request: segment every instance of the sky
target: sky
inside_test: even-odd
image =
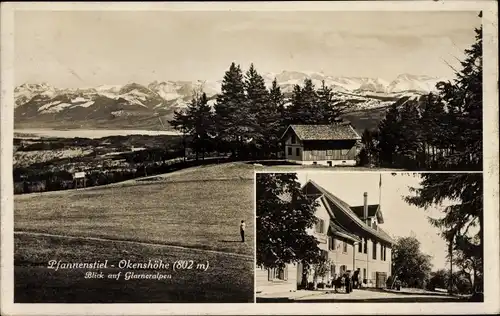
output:
[[[301,12],[197,11],[16,11],[15,16],[15,84],[45,82],[61,88],[94,86],[104,84],[121,84],[132,82],[146,84],[155,80],[220,80],[233,60],[245,69],[253,62],[260,73],[278,73],[284,70],[321,72],[335,76],[375,77],[391,81],[398,75],[404,73],[452,78],[453,70],[446,64],[457,65],[465,50],[474,42],[474,28],[481,24],[476,12],[363,12],[307,11]]]
[[[379,204],[379,191],[381,194],[381,208],[385,224],[381,224],[381,228],[393,237],[415,236],[421,243],[421,251],[433,257],[432,262],[434,270],[447,268],[446,261],[447,246],[445,241],[439,234],[439,230],[429,223],[428,217],[438,218],[442,217],[443,206],[430,207],[426,210],[406,203],[402,197],[410,195],[409,187],[419,187],[420,177],[408,174],[372,173],[356,173],[298,172],[298,179],[301,184],[305,184],[309,179],[313,181],[352,206],[360,206],[364,204],[363,193],[368,192],[368,204]],[[379,189],[379,181],[381,175],[382,183],[381,192]]]

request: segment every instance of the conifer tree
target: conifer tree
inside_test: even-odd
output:
[[[176,129],[183,133],[184,153],[187,146],[186,140],[186,136],[190,137],[192,147],[195,151],[197,161],[201,152],[203,158],[210,142],[210,136],[213,132],[214,127],[213,122],[213,116],[205,93],[200,94],[196,92],[187,108],[188,109],[174,112],[174,118],[169,123]]]
[[[421,173],[420,187],[410,189],[414,195],[406,197],[406,201],[411,204],[420,207],[427,208],[432,205],[439,205],[447,200],[453,202],[444,208],[444,216],[440,218],[430,220],[433,225],[441,229],[442,235],[449,245],[451,254],[456,250],[458,250],[475,262],[475,277],[474,292],[480,292],[483,290],[482,275],[483,267],[482,262],[483,254],[484,236],[483,229],[484,225],[483,218],[483,177],[481,173]],[[476,227],[476,232],[474,232],[474,227]]]
[[[187,136],[192,127],[191,122],[188,115],[186,110],[176,110],[175,112],[174,110],[174,115],[173,119],[169,121],[169,124],[176,130],[180,131],[182,134],[183,158],[185,161],[186,159],[187,141]]]
[[[229,70],[225,73],[221,86],[221,92],[217,97],[216,103],[214,107],[216,116],[216,132],[218,143],[227,144],[233,155],[236,155],[237,150],[241,149],[241,145],[244,141],[244,137],[248,132],[248,128],[246,118],[248,114],[247,109],[245,105],[246,99],[242,72],[240,66],[233,62],[230,66]]]
[[[465,60],[461,62],[462,69],[456,72],[456,79],[452,82],[443,82],[438,84],[440,96],[446,105],[450,123],[455,127],[450,133],[450,139],[453,139],[453,151],[443,159],[442,167],[455,170],[482,170],[482,109],[483,105],[482,84],[482,26],[475,30],[476,34],[476,40],[470,49],[465,50],[466,55]]]
[[[399,148],[396,152],[401,160],[402,159],[401,165],[407,168],[415,169],[419,167],[418,165],[419,155],[423,150],[421,132],[419,122],[420,118],[419,111],[419,107],[417,102],[409,99],[400,109],[400,119],[399,123],[400,127],[399,132],[397,136]]]
[[[317,124],[332,124],[342,122],[341,114],[343,114],[343,110],[342,103],[335,99],[333,89],[327,86],[326,85],[324,79],[321,86],[317,92],[318,99],[317,104]]]
[[[247,139],[252,139],[252,142],[257,151],[265,155],[269,152],[269,145],[266,136],[268,128],[268,124],[275,118],[275,114],[271,112],[269,98],[269,94],[262,76],[257,71],[252,63],[249,69],[246,73],[245,80],[245,87],[247,100],[246,105],[248,108],[246,120],[247,126],[249,127],[247,135],[246,134]]]
[[[284,96],[275,78],[272,83],[269,93],[269,106],[266,112],[267,112],[263,118],[268,120],[263,120],[265,125],[266,129],[264,133],[264,138],[268,140],[269,147],[269,151],[276,154],[282,151],[281,144],[279,139],[284,132],[287,127],[286,122],[286,116],[285,101]]]
[[[191,135],[192,140],[196,154],[196,159],[198,160],[199,153],[201,153],[203,159],[209,145],[211,139],[210,134],[212,134],[214,129],[213,122],[213,117],[210,106],[209,106],[206,94],[202,93],[201,95],[194,97],[190,107],[188,107],[188,114],[193,121],[193,129]]]
[[[379,124],[378,131],[379,129],[379,135],[378,150],[380,154],[380,161],[382,165],[391,166],[395,163],[396,154],[400,148],[400,136],[402,132],[400,121],[400,114],[396,103],[393,103],[387,112],[386,116]]]

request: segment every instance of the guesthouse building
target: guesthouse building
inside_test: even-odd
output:
[[[307,232],[316,238],[328,266],[327,273],[318,277],[314,278],[315,272],[313,268],[308,271],[307,283],[331,284],[331,279],[348,271],[353,273],[357,270],[361,279],[363,287],[370,287],[385,288],[387,279],[391,273],[391,251],[394,241],[381,227],[384,221],[380,204],[367,204],[367,193],[360,194],[360,200],[363,204],[356,206],[351,206],[313,181],[308,181],[302,189],[306,195],[313,197],[318,203],[315,213],[317,220],[316,226]],[[303,264],[299,263],[289,264],[284,269],[273,269],[257,268],[256,275],[256,293],[283,292],[293,291],[303,288]]]

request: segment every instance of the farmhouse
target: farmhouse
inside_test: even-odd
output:
[[[325,165],[329,166],[342,165],[352,166],[356,164],[356,159],[357,153],[356,144],[361,138],[349,122],[329,125],[290,125],[285,131],[281,138],[285,147],[285,157],[287,161],[307,165]]]
[[[363,195],[364,204],[360,206],[351,206],[312,181],[308,181],[303,189],[306,194],[315,198],[319,205],[316,210],[315,215],[318,221],[315,227],[307,232],[318,240],[320,248],[327,263],[328,267],[326,275],[320,276],[316,279],[318,283],[330,283],[332,278],[347,271],[358,271],[364,287],[374,287],[383,288],[391,272],[391,247],[393,240],[380,226],[384,221],[380,205],[367,205],[367,192]],[[256,268],[257,292],[267,293],[272,292],[286,292],[300,289],[302,284],[303,266],[300,262],[288,265],[283,269],[274,269]],[[315,273],[312,268],[308,274],[308,282],[313,282]]]

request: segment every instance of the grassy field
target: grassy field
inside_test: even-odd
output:
[[[15,231],[48,233],[58,235],[107,238],[112,240],[148,242],[159,245],[143,245],[79,239],[16,235],[15,253],[16,301],[33,302],[152,302],[253,302],[253,255],[254,251],[253,182],[253,166],[244,164],[227,164],[193,168],[157,178],[153,181],[132,181],[119,185],[96,187],[90,189],[53,192],[15,196]],[[173,275],[165,287],[165,281],[149,280],[110,281],[84,279],[81,270],[65,270],[55,271],[46,269],[47,261],[51,259],[66,261],[84,260],[89,262],[91,257],[100,260],[140,259],[144,260],[163,259],[170,262],[179,259],[209,261],[212,268],[204,272]],[[239,223],[243,218],[247,224],[247,243],[239,242]],[[171,245],[187,247],[194,250],[169,248],[160,245]],[[205,249],[228,253],[201,252],[193,249]],[[115,294],[105,295],[109,289]]]
[[[151,303],[180,302],[253,302],[253,260],[228,256],[223,254],[205,253],[192,250],[182,250],[156,246],[133,245],[115,242],[106,242],[87,241],[83,239],[72,239],[19,235],[15,236],[15,289],[14,294],[16,303],[134,303],[147,302]],[[171,262],[178,260],[192,260],[196,262],[209,262],[210,266],[207,271],[192,270],[169,272],[173,278],[168,280],[124,280],[123,273],[129,271],[154,274],[157,271],[145,270],[129,270],[113,268],[96,270],[80,269],[59,270],[47,269],[48,260],[57,259],[66,262],[89,262],[108,259],[114,266],[121,258],[135,262],[143,262],[149,260],[161,260]],[[83,276],[89,271],[98,271],[104,274],[122,272],[122,276],[119,280],[109,280],[87,279]]]

